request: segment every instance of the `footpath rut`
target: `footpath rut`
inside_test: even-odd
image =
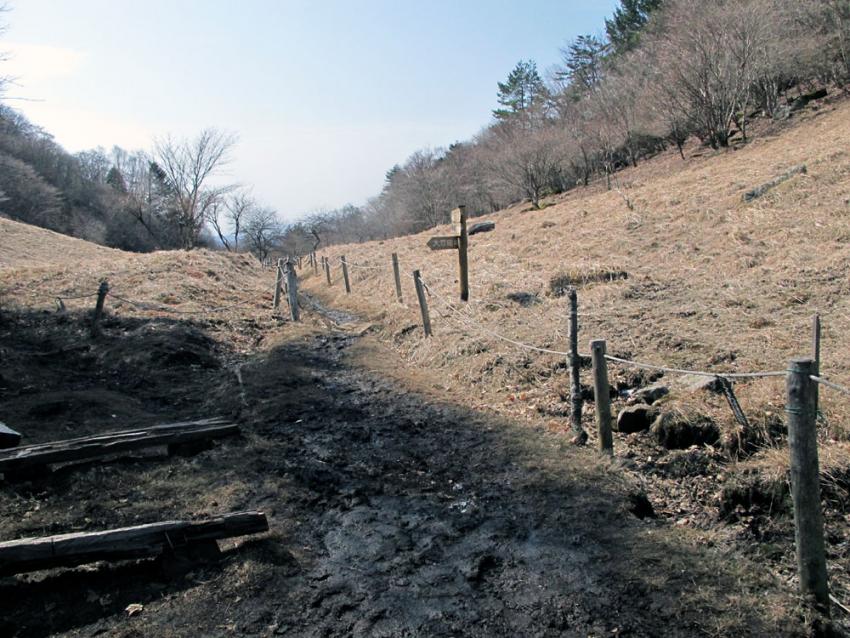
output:
[[[793,589],[765,578],[745,559],[704,546],[667,522],[635,516],[647,512],[624,468],[600,464],[595,450],[570,446],[564,436],[463,406],[433,372],[402,364],[397,354],[345,314],[324,312],[328,325],[305,327],[303,333],[257,334],[258,340],[287,338],[253,356],[236,356],[202,334],[203,324],[110,318],[100,340],[78,347],[87,325],[84,317],[29,313],[7,317],[0,334],[6,369],[0,407],[43,441],[98,427],[122,405],[127,417],[155,422],[219,413],[239,420],[244,434],[191,457],[168,457],[155,453],[60,469],[51,476],[0,490],[0,523],[3,538],[116,527],[158,520],[193,519],[230,511],[260,510],[268,514],[270,534],[224,543],[222,560],[205,563],[170,559],[102,565],[0,579],[0,637],[113,636],[117,638],[221,636],[363,637],[476,636],[590,636],[801,635],[798,625],[778,622],[772,611],[793,599]]]
[[[310,539],[301,558],[306,569],[294,579],[284,601],[290,613],[278,613],[278,633],[295,636],[645,636],[701,634],[714,621],[688,604],[707,576],[719,600],[736,586],[691,547],[671,545],[653,537],[654,522],[640,520],[629,512],[629,501],[621,491],[615,491],[616,478],[586,462],[591,451],[577,452],[557,437],[401,389],[397,381],[382,373],[393,367],[392,355],[369,339],[337,332],[314,341],[308,354],[283,347],[265,369],[293,369],[283,361],[302,360],[311,388],[295,423],[273,427],[273,432],[288,441],[287,471],[300,488],[316,496],[299,508],[300,532]],[[759,618],[744,618],[743,633],[762,634]],[[367,360],[383,372],[361,366]]]

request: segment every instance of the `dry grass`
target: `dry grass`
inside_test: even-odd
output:
[[[824,319],[822,371],[832,379],[850,385],[850,367],[843,355],[850,326],[850,156],[843,148],[850,140],[850,104],[839,103],[808,114],[793,127],[774,136],[769,129],[747,147],[718,153],[694,148],[684,162],[673,151],[622,174],[621,181],[633,205],[632,211],[601,182],[554,199],[544,211],[526,211],[522,204],[487,217],[497,222],[495,231],[470,238],[471,302],[457,313],[443,301],[456,298],[455,252],[428,250],[427,237],[449,233],[449,226],[405,238],[336,247],[325,252],[332,259],[343,253],[354,264],[387,266],[382,271],[352,269],[353,294],[347,298],[339,284],[329,290],[318,277],[308,285],[331,301],[378,319],[413,363],[444,368],[447,374],[485,393],[498,392],[489,402],[501,405],[518,392],[552,398],[566,379],[558,371],[558,357],[521,351],[474,327],[476,323],[518,340],[561,351],[566,350],[566,300],[550,294],[550,279],[563,273],[586,274],[587,283],[579,289],[582,350],[590,338],[607,338],[609,352],[661,364],[722,371],[782,370],[791,357],[808,353],[810,316],[817,311]],[[776,410],[783,404],[782,383],[758,381],[739,385],[738,396],[748,414]],[[410,272],[418,267],[434,293],[430,303],[436,338],[422,341],[419,330],[403,330],[419,322]],[[826,389],[821,402],[829,423],[827,437],[846,438],[850,403]],[[744,204],[741,194],[797,164],[807,164],[808,174],[794,177],[753,202]],[[405,307],[394,304],[390,254],[397,251],[402,266]],[[593,283],[595,273],[611,269],[627,271],[628,279]],[[526,292],[533,303],[516,303],[508,295]]]
[[[164,251],[147,254],[136,254],[106,248],[37,228],[0,219],[0,227],[15,241],[3,253],[5,267],[0,267],[0,308],[16,307],[30,309],[57,310],[59,297],[69,311],[93,308],[100,280],[106,279],[111,287],[105,305],[107,312],[119,316],[159,317],[203,323],[209,332],[229,341],[237,352],[252,352],[260,341],[283,324],[272,310],[273,273],[262,270],[253,256],[200,250],[190,252]],[[304,324],[297,327],[287,324],[287,333],[312,329]]]
[[[59,264],[113,257],[122,254],[121,252],[48,230],[13,221],[0,217],[0,269],[24,265],[36,265]]]
[[[567,351],[568,301],[551,292],[550,280],[566,273],[579,284],[580,348],[585,351],[591,338],[606,338],[610,353],[641,361],[684,368],[731,372],[785,369],[790,358],[810,354],[810,317],[818,312],[823,320],[822,374],[839,383],[850,386],[850,361],[845,356],[850,329],[850,160],[850,103],[843,101],[809,113],[786,129],[765,127],[750,145],[719,153],[692,147],[685,162],[672,151],[623,173],[620,182],[633,207],[601,182],[552,199],[543,211],[530,211],[522,204],[486,217],[496,222],[495,231],[470,237],[471,302],[457,303],[456,255],[451,251],[431,252],[425,245],[430,236],[450,233],[448,226],[414,236],[327,249],[330,258],[345,254],[350,264],[385,265],[384,270],[352,270],[353,295],[344,295],[337,266],[332,289],[319,277],[308,279],[307,286],[333,305],[349,308],[372,319],[412,366],[432,369],[441,375],[447,392],[473,407],[491,409],[568,437],[568,378],[563,357],[522,350],[493,336],[493,332],[547,349]],[[649,473],[650,498],[682,523],[706,541],[755,553],[792,590],[796,588],[791,519],[766,510],[748,514],[726,529],[717,517],[719,493],[745,473],[765,485],[785,480],[787,449],[782,437],[785,395],[782,377],[738,382],[734,390],[752,425],[750,460],[736,462],[741,431],[722,395],[682,391],[667,374],[672,390],[667,407],[710,416],[720,427],[726,467],[675,482],[657,478],[653,468],[658,452],[632,436],[616,435],[617,456]],[[820,393],[820,436],[832,583],[839,598],[850,599],[848,521],[850,478],[845,441],[850,440],[850,399],[824,387]],[[434,338],[423,339],[411,272],[418,268],[434,293],[430,300]],[[807,164],[807,174],[795,176],[753,202],[743,203],[742,194],[799,164]],[[395,304],[390,255],[397,252],[402,268],[405,305]],[[629,278],[611,281],[594,273],[625,270]],[[613,364],[609,369],[614,383],[631,372]],[[593,440],[592,405],[585,405],[585,423]],[[677,514],[677,501],[688,514]]]

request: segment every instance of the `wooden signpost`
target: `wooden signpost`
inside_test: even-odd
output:
[[[436,236],[429,239],[427,243],[428,247],[433,250],[437,250],[458,249],[459,245],[459,237],[455,236]]]
[[[468,254],[468,241],[467,222],[465,206],[460,206],[451,212],[451,219],[453,226],[454,235],[448,236],[437,236],[430,238],[426,245],[433,250],[458,250],[460,300],[469,301]]]

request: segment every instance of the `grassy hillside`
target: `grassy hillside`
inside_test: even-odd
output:
[[[106,300],[106,311],[112,315],[199,322],[211,332],[229,340],[239,349],[248,349],[259,339],[264,327],[275,325],[277,320],[270,313],[274,276],[262,270],[252,255],[206,251],[163,251],[144,254],[132,253],[108,248],[26,224],[0,219],[0,227],[4,240],[0,256],[0,307],[23,309],[56,310],[60,298],[68,311],[87,310],[94,307],[94,296],[102,279],[109,281],[110,293]]]
[[[840,103],[809,114],[804,121],[787,130],[765,131],[756,141],[733,151],[715,153],[692,147],[685,162],[672,152],[619,175],[618,187],[608,192],[603,181],[552,200],[543,211],[531,211],[520,205],[488,217],[496,222],[496,231],[470,237],[471,301],[460,316],[531,344],[562,350],[566,347],[565,300],[552,292],[550,281],[565,274],[579,280],[582,350],[590,338],[607,338],[610,350],[652,362],[727,371],[783,368],[791,356],[808,352],[810,315],[818,311],[824,319],[824,370],[840,381],[850,382],[850,370],[841,354],[850,324],[848,278],[850,230],[850,155],[845,149],[850,138],[850,104]],[[456,257],[453,251],[432,252],[425,246],[429,236],[450,234],[449,226],[406,238],[337,247],[326,252],[333,259],[344,253],[351,263],[385,267],[379,270],[353,269],[354,294],[348,299],[340,286],[327,291],[319,280],[312,286],[342,304],[374,312],[396,327],[418,322],[410,271],[419,268],[434,292],[436,340],[424,343],[415,332],[402,340],[412,357],[440,365],[457,365],[452,353],[461,342],[487,341],[490,350],[461,360],[473,373],[475,366],[501,355],[514,364],[529,356],[493,342],[473,328],[460,329],[454,321],[440,319],[441,299],[456,300]],[[808,170],[747,204],[741,199],[744,193],[801,163]],[[397,251],[404,273],[406,309],[394,306],[390,254]],[[581,280],[601,271],[626,271],[627,279],[581,285]],[[523,303],[510,300],[513,292],[532,295]]]
[[[121,252],[82,240],[27,224],[17,222],[0,217],[0,247],[0,269],[24,265],[52,264],[59,265],[63,263],[94,260],[122,254]]]
[[[336,247],[325,252],[333,260],[344,254],[350,263],[379,269],[352,268],[352,295],[345,294],[337,264],[331,289],[322,278],[313,277],[308,286],[328,302],[368,315],[412,365],[436,369],[445,380],[444,390],[468,404],[525,419],[536,426],[568,434],[569,390],[564,357],[520,349],[492,333],[544,348],[567,351],[567,302],[551,285],[557,277],[577,281],[580,310],[580,349],[586,352],[591,338],[606,338],[609,353],[643,362],[719,372],[782,371],[793,356],[810,354],[810,319],[815,312],[823,318],[822,374],[850,386],[850,365],[844,355],[850,324],[850,103],[835,102],[809,112],[793,125],[768,125],[752,143],[719,153],[691,146],[684,161],[672,152],[621,174],[610,192],[603,181],[554,199],[540,212],[521,204],[491,216],[497,230],[470,238],[471,301],[465,305],[457,302],[456,255],[451,251],[432,252],[425,246],[429,236],[450,234],[450,227],[394,240]],[[793,537],[787,493],[787,444],[784,437],[784,378],[736,382],[734,390],[750,421],[750,429],[741,428],[721,394],[687,391],[680,377],[668,374],[660,380],[673,390],[661,406],[694,422],[707,417],[720,428],[717,444],[668,451],[648,433],[615,435],[616,454],[625,467],[642,474],[657,512],[679,525],[698,528],[718,539],[733,536],[788,578],[793,578]],[[849,468],[846,451],[850,428],[850,398],[823,388],[819,423],[828,527],[831,538],[830,576],[840,595],[850,595],[845,547]],[[411,275],[418,268],[432,291],[430,302],[435,338],[423,340]],[[748,203],[742,195],[801,163],[808,169]],[[626,389],[648,384],[650,376],[612,364],[612,382]],[[396,251],[402,264],[405,305],[395,303],[389,255]],[[584,423],[593,440],[593,405],[585,402]],[[598,282],[598,273],[626,271],[628,278]],[[588,370],[581,381],[591,383]]]

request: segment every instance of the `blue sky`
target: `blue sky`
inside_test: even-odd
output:
[[[602,31],[604,18],[612,13],[616,0],[585,2],[529,0],[393,2],[381,0],[326,0],[300,1],[242,0],[238,2],[184,0],[12,0],[2,47],[12,55],[2,72],[19,78],[7,95],[36,101],[9,101],[73,152],[99,145],[151,149],[153,137],[166,134],[190,135],[209,125],[236,133],[240,140],[224,179],[254,185],[255,194],[290,220],[312,210],[362,202],[380,190],[385,171],[418,148],[443,146],[471,136],[487,123],[495,103],[496,85],[520,59],[534,59],[542,72],[559,61],[559,48],[578,34]]]

